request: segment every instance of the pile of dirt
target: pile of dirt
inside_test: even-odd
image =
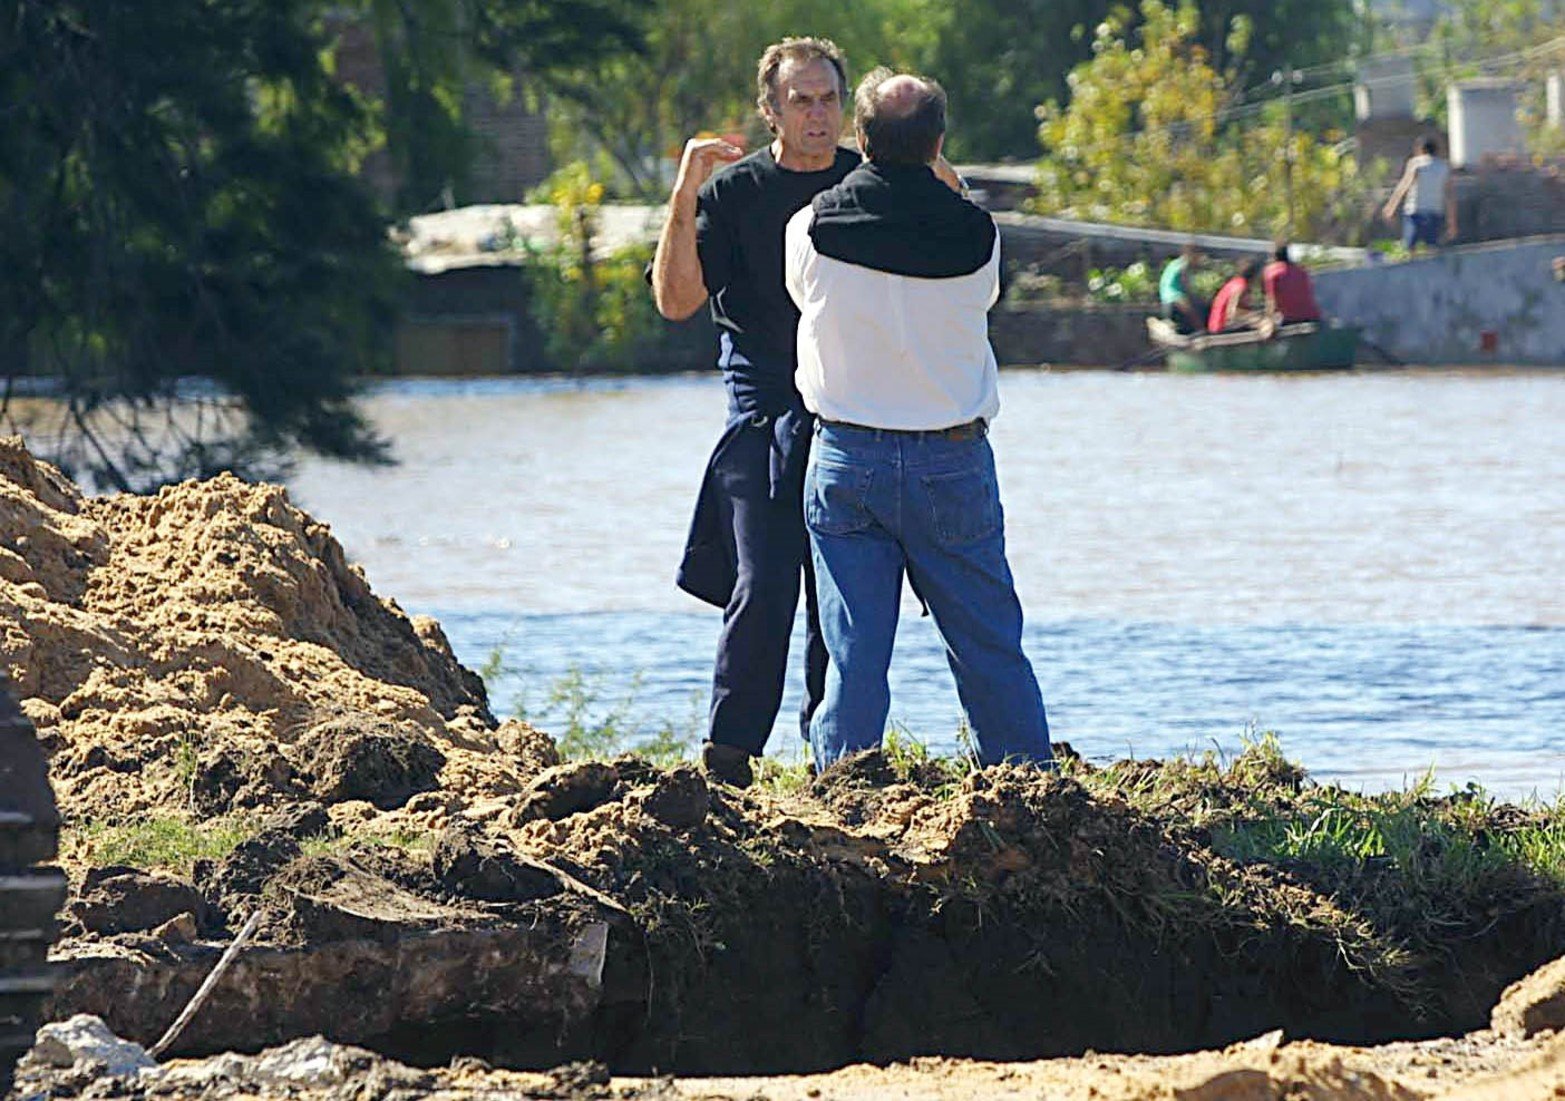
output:
[[[76,819],[119,819],[152,813],[212,815],[310,796],[330,804],[364,800],[382,810],[400,806],[418,792],[440,788],[467,801],[518,791],[529,774],[547,762],[553,747],[523,728],[497,734],[480,679],[459,664],[434,620],[408,617],[393,603],[376,597],[326,527],[291,505],[282,487],[247,484],[229,476],[166,488],[155,495],[90,498],[13,438],[0,439],[0,661],[53,757],[51,771],[63,808]]]
[[[1267,1031],[1351,1043],[1452,1034],[1482,1027],[1503,986],[1565,950],[1565,892],[1512,864],[1457,890],[1436,874],[1447,835],[1432,831],[1417,848],[1423,896],[1393,867],[1245,858],[1219,837],[1315,811],[1303,776],[1273,753],[1247,754],[1226,770],[1152,761],[1060,774],[1013,766],[976,770],[875,752],[846,760],[800,791],[715,786],[689,764],[662,770],[638,758],[562,763],[548,735],[489,714],[481,681],[457,663],[438,627],[375,595],[326,528],[290,504],[284,490],[221,477],[138,497],[90,498],[11,439],[0,443],[0,661],[43,735],[63,810],[75,835],[169,820],[171,836],[188,841],[216,817],[231,841],[184,855],[95,859],[92,844],[76,845],[57,1015],[91,1012],[137,1042],[157,1038],[249,915],[261,915],[256,935],[179,1043],[185,1053],[254,1049],[318,1032],[428,1067],[473,1054],[516,1068],[595,1059],[620,1072],[795,1073],[932,1056],[1017,1060],[1101,1050],[1176,1052],[1221,1047]],[[1446,900],[1430,921],[1412,914],[1426,897]],[[1458,808],[1468,825],[1490,813]]]

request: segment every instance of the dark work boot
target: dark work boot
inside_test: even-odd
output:
[[[754,781],[750,755],[742,749],[709,741],[702,744],[701,762],[703,770],[710,779],[742,789],[749,787]]]

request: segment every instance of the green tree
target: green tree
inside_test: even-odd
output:
[[[1036,104],[1063,98],[1067,91],[1065,78],[1072,69],[1090,56],[1091,28],[1108,15],[1110,4],[1104,0],[976,0],[928,6],[927,25],[933,29],[921,67],[941,81],[951,96],[949,154],[955,160],[980,161],[1036,155]]]
[[[1122,0],[946,0],[923,5],[920,18],[928,48],[920,56],[918,64],[943,82],[952,96],[952,156],[969,161],[1032,156],[1036,150],[1037,104],[1065,99],[1067,73],[1090,57],[1097,30],[1109,19],[1131,33],[1138,27],[1141,13],[1128,9]],[[1204,0],[1191,40],[1204,47],[1218,71],[1232,70],[1241,87],[1265,82],[1274,70],[1299,68],[1346,57],[1362,30],[1352,0]]]
[[[1143,0],[1140,25],[1133,33],[1119,17],[1104,21],[1095,34],[1092,59],[1071,72],[1069,107],[1050,102],[1041,109],[1040,137],[1045,149],[1035,206],[1039,212],[1182,230],[1308,236],[1320,234],[1341,208],[1353,206],[1358,190],[1356,165],[1336,144],[1291,127],[1281,101],[1238,113],[1231,121],[1231,80],[1213,66],[1208,50],[1198,43],[1199,15],[1192,4],[1175,8],[1159,0]],[[1242,56],[1242,34],[1233,43],[1234,54]]]
[[[398,185],[394,208],[402,215],[426,210],[446,191],[461,203],[477,142],[464,117],[469,89],[484,85],[500,96],[548,93],[559,75],[593,67],[619,53],[634,53],[643,47],[642,20],[655,0],[353,0],[347,4],[316,1],[315,6],[331,16],[337,26],[359,19],[370,23],[387,80],[379,114]]]
[[[1218,71],[1229,72],[1238,87],[1248,88],[1266,83],[1273,72],[1347,61],[1364,38],[1365,22],[1352,0],[1200,0],[1198,28],[1194,38],[1207,49],[1212,64]]]
[[[646,21],[646,51],[640,54],[623,53],[551,78],[549,106],[562,152],[567,158],[606,157],[632,193],[648,198],[665,198],[674,159],[687,138],[701,131],[745,132],[753,143],[766,135],[755,118],[755,63],[765,45],[791,34],[831,37],[848,55],[851,78],[878,63],[907,64],[913,59],[923,3],[910,0],[862,0],[851,5],[817,0],[777,0],[764,4],[712,4],[705,0],[658,0]]]
[[[121,490],[226,469],[272,471],[295,446],[343,458],[378,459],[386,452],[353,405],[353,375],[374,370],[386,359],[397,264],[374,205],[352,174],[367,129],[363,104],[329,78],[321,63],[322,41],[302,0],[171,0],[135,5],[86,0],[0,0],[0,288],[0,354],[5,355],[0,417],[75,474]],[[42,408],[15,400],[15,380],[29,374],[57,379],[60,400]],[[192,385],[194,375],[217,385]]]

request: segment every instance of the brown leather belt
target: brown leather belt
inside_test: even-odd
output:
[[[984,438],[987,434],[987,422],[982,418],[976,418],[972,421],[941,429],[915,430],[881,428],[821,418],[820,423],[827,426],[899,437],[919,439],[937,439],[953,442],[963,442]]]

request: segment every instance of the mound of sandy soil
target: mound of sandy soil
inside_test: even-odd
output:
[[[871,753],[842,763],[801,791],[727,789],[687,764],[664,770],[636,758],[562,763],[550,738],[522,723],[495,724],[478,678],[458,664],[438,627],[375,595],[325,526],[291,505],[283,489],[221,477],[138,497],[89,498],[13,439],[0,441],[0,664],[44,738],[62,808],[76,834],[169,819],[186,842],[214,817],[234,836],[200,856],[151,856],[135,867],[77,858],[55,1013],[91,1012],[139,1043],[158,1037],[251,913],[259,930],[174,1050],[191,1054],[276,1045],[318,1032],[425,1067],[474,1054],[517,1069],[596,1059],[620,1072],[830,1076],[746,1081],[735,1096],[986,1096],[1423,1098],[1537,1054],[1530,1081],[1555,1082],[1559,1058],[1544,1049],[1560,982],[1552,975],[1515,994],[1481,1039],[1426,1039],[1482,1029],[1504,986],[1565,950],[1565,891],[1514,861],[1480,862],[1462,884],[1439,879],[1444,845],[1489,846],[1521,821],[1503,809],[1414,807],[1427,834],[1408,867],[1239,858],[1212,839],[1259,816],[1311,818],[1303,775],[1273,754],[1247,754],[1226,770],[1137,761],[1103,782],[1019,766],[970,771]],[[1426,1038],[1403,1054],[1309,1043],[1230,1044],[1276,1029],[1293,1038],[1354,1044]],[[434,1089],[531,1089],[474,1071],[427,1077]],[[540,1096],[610,1096],[597,1078],[581,1087],[551,1083]],[[1145,1053],[1027,1065],[1020,1062],[1096,1050]],[[1208,1049],[1163,1063],[1137,1059]]]
[[[330,803],[365,801],[385,810],[438,786],[469,799],[518,790],[526,776],[551,759],[547,743],[515,728],[498,738],[480,679],[457,663],[437,624],[377,597],[326,527],[291,505],[284,488],[223,477],[166,488],[153,496],[88,497],[14,438],[0,439],[0,663],[53,755],[52,772],[63,811],[77,819],[121,819],[150,812],[213,814],[305,795]]]

